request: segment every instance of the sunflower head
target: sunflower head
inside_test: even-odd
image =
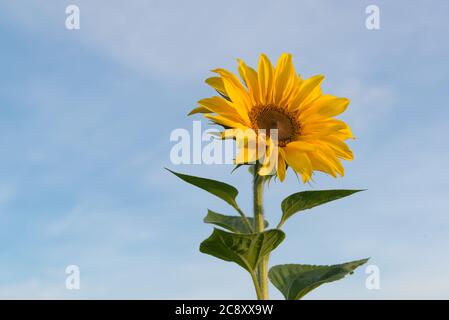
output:
[[[207,118],[226,128],[222,138],[237,138],[241,132],[254,132],[246,136],[243,143],[237,143],[239,152],[235,160],[236,164],[241,164],[258,162],[261,164],[259,172],[262,176],[275,174],[282,182],[285,178],[286,171],[289,166],[302,177],[303,182],[309,181],[314,171],[321,171],[334,177],[345,175],[341,160],[353,160],[353,154],[344,141],[353,137],[348,125],[334,117],[345,111],[349,103],[348,99],[322,93],[320,85],[325,76],[319,75],[306,79],[297,74],[293,66],[291,54],[284,54],[280,56],[275,68],[263,53],[260,57],[257,70],[246,65],[242,60],[238,60],[238,70],[241,80],[235,74],[223,69],[212,70],[219,76],[209,78],[205,81],[217,91],[220,95],[200,100],[197,107],[189,114],[202,113]]]

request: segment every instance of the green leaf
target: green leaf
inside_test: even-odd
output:
[[[200,246],[200,251],[226,261],[234,262],[241,266],[249,272],[254,273],[256,268],[262,257],[274,250],[283,240],[285,238],[285,234],[280,230],[275,229],[265,231],[260,233],[244,234],[237,234],[228,232],[215,228],[211,236],[202,242]]]
[[[184,181],[202,189],[220,198],[235,208],[238,207],[235,199],[238,194],[238,190],[234,187],[228,184],[219,181],[193,176],[178,173],[166,168],[169,171]]]
[[[209,209],[207,214],[203,221],[206,223],[214,224],[230,231],[238,233],[248,234],[252,232],[240,216],[229,216],[218,213]],[[247,218],[252,226],[254,224],[254,218]],[[268,223],[265,219],[265,229],[268,225]]]
[[[312,208],[325,203],[345,197],[364,190],[320,190],[316,191],[309,191],[299,192],[291,195],[286,198],[282,201],[281,207],[283,212],[280,224],[282,225],[287,219],[297,212]]]
[[[368,261],[368,259],[363,259],[337,265],[324,266],[295,264],[278,265],[271,268],[269,272],[269,279],[281,292],[284,296],[286,300],[296,300],[300,299],[310,291],[325,283],[332,282],[344,278],[347,274],[352,274],[355,269]]]

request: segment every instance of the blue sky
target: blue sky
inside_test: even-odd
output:
[[[0,36],[2,41],[0,67],[0,298],[254,298],[249,276],[241,268],[199,253],[198,244],[210,234],[211,227],[201,222],[207,208],[230,214],[232,210],[218,200],[176,179],[163,170],[164,165],[179,171],[223,180],[240,187],[239,201],[244,209],[250,210],[249,175],[242,170],[230,176],[231,166],[171,165],[169,133],[176,128],[192,128],[192,118],[184,117],[199,99],[214,94],[203,82],[214,67],[236,68],[235,58],[241,58],[254,66],[261,51],[275,59],[283,52],[293,53],[295,66],[304,76],[325,73],[324,91],[351,98],[351,106],[342,118],[350,124],[358,139],[350,143],[356,160],[346,165],[346,177],[336,180],[319,174],[313,184],[304,186],[290,173],[285,183],[270,185],[265,205],[269,221],[278,219],[280,200],[298,190],[338,188],[367,188],[368,191],[292,218],[284,227],[288,237],[272,256],[272,264],[287,263],[333,264],[367,257],[380,268],[381,290],[366,290],[364,268],[347,279],[318,289],[306,297],[316,299],[449,298],[449,214],[447,209],[449,152],[445,138],[449,135],[447,99],[449,45],[443,40],[449,32],[446,20],[449,6],[445,1],[305,1],[188,1],[0,1]],[[65,6],[76,3],[81,9],[81,30],[65,30]],[[376,3],[381,9],[381,30],[370,31],[365,28],[365,7]],[[81,267],[81,290],[65,289],[65,267],[71,263]],[[270,288],[273,298],[282,298],[275,288]]]

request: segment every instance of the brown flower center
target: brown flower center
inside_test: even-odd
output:
[[[288,111],[280,107],[272,105],[268,105],[264,106],[257,106],[252,109],[250,113],[250,119],[254,130],[262,129],[267,130],[266,135],[270,134],[269,129],[277,129],[279,146],[283,146],[295,139],[295,137],[299,134],[300,126],[297,120],[296,114]]]

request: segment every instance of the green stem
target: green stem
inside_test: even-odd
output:
[[[253,182],[253,202],[255,227],[255,231],[259,233],[263,232],[265,228],[264,212],[263,207],[263,197],[264,177],[258,175],[259,168],[259,164],[254,165]],[[268,300],[268,261],[269,257],[266,254],[262,259],[257,269],[258,280],[261,293],[261,296],[257,299],[264,300]]]
[[[250,272],[251,277],[256,291],[257,298],[258,300],[262,300],[262,293],[259,284],[257,275],[253,272]]]

